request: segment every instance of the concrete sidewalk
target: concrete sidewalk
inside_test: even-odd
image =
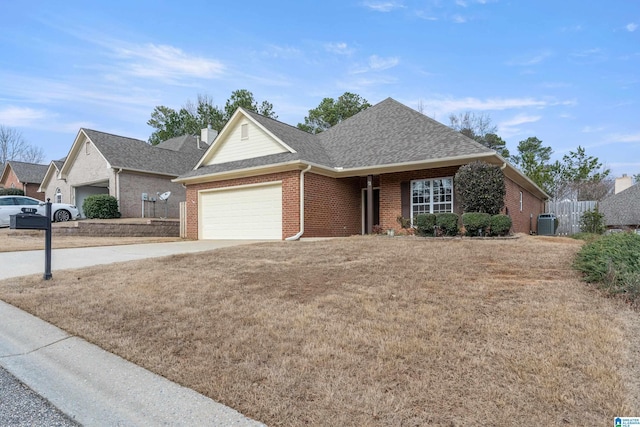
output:
[[[0,300],[0,365],[75,421],[88,426],[188,425],[219,426],[258,426],[263,425],[190,389],[183,387],[89,343]],[[92,265],[208,250],[251,242],[235,241],[207,241],[147,244],[110,247],[53,250],[52,267],[54,278],[56,269],[77,268]],[[42,273],[44,264],[43,251],[36,251],[42,254],[40,259],[27,253],[0,253],[0,278]]]

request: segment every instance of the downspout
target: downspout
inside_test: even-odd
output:
[[[115,176],[115,184],[116,190],[115,188],[116,193],[116,197],[118,201],[118,205],[119,204],[120,194],[120,184],[119,175],[122,171],[122,168],[118,168],[120,169],[116,171]],[[118,206],[118,209],[120,209],[120,206]]]
[[[300,231],[296,235],[286,238],[285,241],[292,241],[299,240],[302,235],[303,235],[304,231],[304,177],[305,173],[311,169],[311,165],[308,165],[305,169],[301,171],[300,176]]]

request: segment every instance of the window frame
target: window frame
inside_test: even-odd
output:
[[[412,223],[415,216],[421,213],[434,213],[434,209],[434,205],[449,205],[450,210],[439,210],[435,213],[449,213],[454,212],[454,191],[453,187],[454,183],[453,176],[442,177],[419,179],[410,180],[409,194],[410,200],[410,212]],[[450,192],[451,200],[442,202],[438,201],[434,201],[434,182],[440,180],[449,180],[450,184]],[[414,203],[414,185],[419,182],[424,183],[429,182],[429,202],[418,203]],[[416,206],[429,206],[429,212],[420,212],[416,213],[414,207]],[[445,199],[447,195],[445,192]]]

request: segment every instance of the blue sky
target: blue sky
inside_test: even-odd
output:
[[[164,105],[177,109],[200,94],[211,96],[221,107],[234,89],[249,89],[259,101],[271,101],[280,121],[295,125],[326,96],[335,98],[346,91],[355,92],[374,104],[389,96],[415,109],[422,104],[425,114],[449,125],[449,115],[470,112],[489,115],[513,154],[519,141],[534,135],[553,148],[555,160],[582,145],[589,155],[597,156],[615,175],[640,173],[640,2],[630,0],[592,1],[421,0],[341,0],[276,2],[138,1],[26,1],[0,0],[0,124],[20,130],[27,141],[44,149],[47,162],[65,156],[81,126],[147,141],[153,129],[146,124],[155,106]]]

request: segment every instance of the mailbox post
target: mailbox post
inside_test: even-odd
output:
[[[22,208],[23,214],[10,215],[10,229],[28,229],[45,230],[45,271],[43,276],[44,280],[48,280],[52,278],[51,267],[51,237],[52,233],[51,220],[51,206],[50,199],[47,200],[44,216],[36,213],[38,209]]]

